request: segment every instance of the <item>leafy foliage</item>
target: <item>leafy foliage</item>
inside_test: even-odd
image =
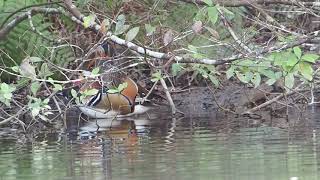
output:
[[[282,52],[275,52],[270,54],[266,59],[262,60],[256,60],[248,59],[234,62],[225,73],[228,79],[235,76],[242,82],[247,84],[250,83],[257,87],[261,82],[261,75],[267,78],[266,82],[269,86],[273,84],[277,81],[283,79],[285,83],[285,87],[290,89],[294,86],[295,78],[296,77],[303,81],[304,80],[311,81],[313,78],[313,69],[312,64],[316,62],[320,55],[304,53],[299,47],[295,47]]]
[[[33,56],[41,58],[45,60],[50,60],[54,63],[64,67],[70,62],[75,59],[72,48],[66,47],[53,49],[54,45],[57,43],[52,40],[58,39],[54,32],[51,31],[50,27],[52,24],[49,18],[45,16],[41,15],[32,16],[32,23],[33,25],[39,33],[33,31],[30,25],[29,19],[27,19],[17,25],[7,36],[5,40],[0,42],[0,49],[4,50],[0,54],[0,61],[4,68],[8,68],[19,65],[22,60],[23,59],[28,56]],[[6,1],[0,4],[0,23],[2,24],[9,14],[7,12],[13,12],[18,9],[26,6],[41,3],[48,2],[44,0],[27,0],[22,3],[15,1]],[[0,77],[4,80],[8,78],[8,76],[2,76]],[[13,18],[11,17],[6,23],[10,22]]]
[[[125,89],[128,85],[126,82],[124,83],[122,83],[118,85],[119,86],[114,88],[108,89],[107,93],[108,92],[109,93],[121,93],[121,91]]]
[[[27,97],[29,97],[29,101],[28,106],[31,112],[31,115],[34,117],[38,116],[43,120],[48,120],[46,116],[53,113],[47,111],[51,109],[51,107],[47,104],[49,103],[49,99],[45,99],[43,100],[39,98],[35,98],[30,96]]]
[[[4,103],[6,106],[10,106],[10,103],[12,99],[13,94],[12,93],[14,92],[16,88],[10,84],[11,85],[9,85],[5,83],[1,83],[0,86],[0,102]]]
[[[152,82],[156,82],[162,79],[163,79],[161,72],[156,72],[152,74],[152,79],[151,80]]]

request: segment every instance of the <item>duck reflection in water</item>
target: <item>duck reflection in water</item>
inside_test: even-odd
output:
[[[112,160],[113,154],[121,154],[122,158],[121,157],[121,161],[125,161],[130,163],[135,161],[137,159],[139,152],[139,138],[143,138],[143,134],[141,135],[136,128],[137,127],[134,121],[124,120],[119,121],[110,119],[97,119],[97,122],[91,121],[82,126],[79,133],[77,142],[78,148],[74,151],[73,149],[72,153],[77,156],[80,163],[83,168],[87,167],[91,167],[95,166],[95,169],[88,169],[82,170],[93,174],[98,171],[103,172],[107,179],[111,179],[112,171],[112,163],[114,163]],[[100,126],[97,132],[97,124]],[[140,125],[140,131],[142,130]]]

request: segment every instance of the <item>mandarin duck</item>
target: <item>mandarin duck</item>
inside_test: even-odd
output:
[[[109,65],[110,64],[103,63],[102,68],[103,73],[101,74],[100,81],[96,81],[90,82],[85,83],[79,91],[82,92],[89,89],[96,89],[98,90],[96,94],[85,98],[82,105],[78,106],[81,111],[86,115],[92,118],[104,118],[125,117],[143,113],[147,112],[150,108],[139,104],[135,106],[135,100],[138,93],[138,87],[136,83],[130,78],[116,68]],[[118,87],[120,84],[124,84],[124,88],[117,92],[108,90]]]

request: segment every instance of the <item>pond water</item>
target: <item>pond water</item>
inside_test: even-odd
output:
[[[264,180],[268,179],[287,180],[313,180],[320,179],[320,164],[319,125],[317,117],[318,112],[312,112],[313,116],[300,121],[306,121],[310,123],[300,123],[291,128],[279,128],[267,123],[256,126],[251,124],[249,119],[242,119],[240,124],[238,119],[227,119],[216,116],[201,118],[182,118],[178,119],[170,118],[155,118],[154,120],[136,119],[117,121],[103,120],[88,122],[80,126],[79,131],[75,129],[66,132],[56,133],[44,132],[38,135],[31,141],[23,136],[18,139],[11,138],[7,136],[0,139],[0,180],[30,179],[35,180],[69,180],[73,179],[77,180],[132,179],[179,179],[184,180],[193,179],[238,180]],[[99,124],[99,133],[95,132],[97,128],[96,124]]]

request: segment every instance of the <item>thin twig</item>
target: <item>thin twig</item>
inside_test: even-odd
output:
[[[267,4],[265,5],[272,4],[279,4],[296,6],[300,7],[302,5],[309,7],[319,7],[320,5],[320,3],[318,2],[303,2],[291,0],[215,0],[214,2],[217,4],[219,4],[226,7],[232,7],[247,6],[251,6],[254,4]],[[199,5],[206,5],[203,0],[180,0],[189,3],[195,3]]]
[[[6,119],[0,122],[0,125],[3,125],[9,122],[14,119],[15,119],[23,113],[23,111],[27,109],[27,106],[24,106],[24,107],[19,110],[19,111],[14,114],[16,115],[13,115]]]
[[[171,95],[165,82],[163,78],[161,78],[160,80],[162,87],[163,85],[164,91],[165,93],[170,106],[172,111],[172,114],[175,115],[177,111],[177,110],[173,101]]]
[[[142,105],[144,103],[153,91],[156,86],[158,82],[157,80],[156,82],[154,82],[153,86],[151,88],[148,93],[147,93],[145,97],[142,98],[141,103]]]
[[[303,83],[302,83],[296,87],[296,88],[291,91],[290,92],[281,94],[272,99],[265,102],[251,109],[246,111],[243,113],[241,114],[250,114],[267,106],[283,98],[283,97],[287,97],[295,93],[300,91],[304,91],[305,90],[301,89],[300,88]]]
[[[240,40],[236,34],[233,30],[230,24],[226,18],[225,17],[223,13],[220,8],[217,8],[218,11],[224,24],[224,27],[225,25],[227,29],[235,41],[238,45],[249,53],[251,54],[252,52],[252,50]]]

